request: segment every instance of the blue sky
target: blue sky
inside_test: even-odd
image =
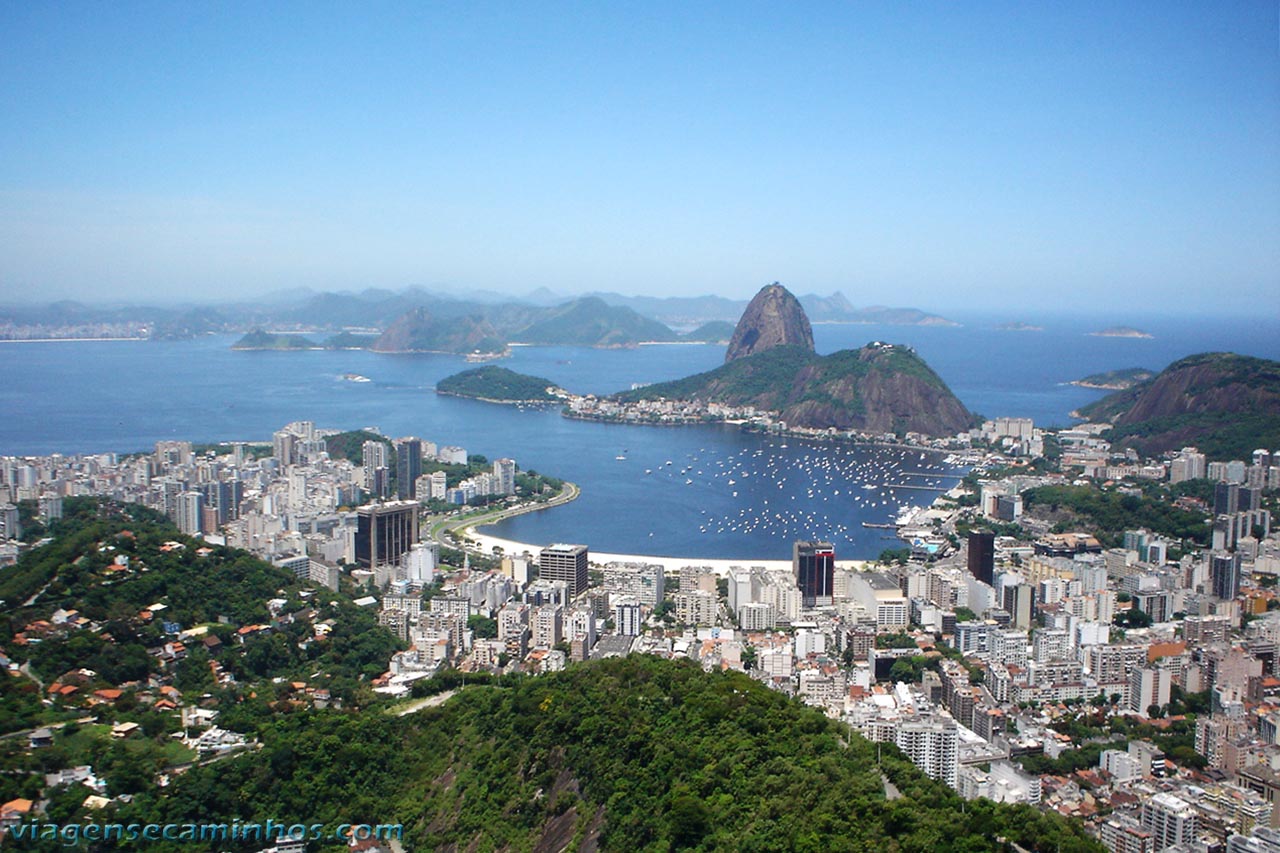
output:
[[[1275,1],[1251,3],[893,4],[638,3],[528,4],[80,4],[0,3],[0,302],[51,297],[150,300],[238,298],[275,290],[421,286],[471,290],[749,295],[772,279],[803,292],[843,291],[855,304],[913,305],[927,309],[1093,307],[1129,312],[1151,303],[1191,310],[1244,311],[1280,295],[1280,39]]]

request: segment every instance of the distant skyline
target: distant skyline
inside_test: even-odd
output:
[[[657,296],[716,294],[743,300],[774,279],[798,294],[842,291],[855,305],[886,304],[943,312],[977,308],[1015,314],[1077,309],[1239,312],[1275,305],[1280,288],[1280,8],[1268,2],[1080,4],[1044,8],[1013,4],[506,4],[2,4],[0,17],[0,303],[72,298],[88,302],[220,302],[294,289],[365,289],[579,293],[594,290]]]

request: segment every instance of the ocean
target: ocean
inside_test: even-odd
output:
[[[584,495],[569,506],[508,520],[492,529],[496,535],[529,542],[575,541],[602,551],[750,560],[787,558],[796,538],[830,538],[843,558],[868,558],[897,543],[861,522],[890,522],[902,505],[926,503],[963,473],[944,464],[940,455],[870,447],[847,447],[750,435],[722,426],[666,428],[613,425],[568,420],[552,410],[521,409],[435,395],[435,381],[470,366],[454,355],[381,355],[364,351],[238,352],[230,349],[234,337],[214,336],[175,342],[0,343],[4,379],[0,387],[0,455],[145,451],[163,438],[202,441],[264,440],[289,420],[313,420],[318,426],[345,429],[373,426],[392,436],[412,434],[494,458],[512,455],[520,465],[579,483]],[[955,327],[816,325],[816,348],[824,353],[877,340],[913,345],[968,407],[986,416],[1030,416],[1039,425],[1067,425],[1071,411],[1105,393],[1065,384],[1090,373],[1128,367],[1158,368],[1191,353],[1224,350],[1280,359],[1280,318],[1017,317],[1045,331],[1000,331],[996,319],[974,316]],[[502,366],[545,377],[573,391],[606,393],[714,368],[723,361],[723,346],[666,345],[614,351],[569,347],[517,347]],[[1086,333],[1121,323],[1150,331],[1152,339],[1093,337]],[[348,373],[369,377],[369,383],[345,381]]]

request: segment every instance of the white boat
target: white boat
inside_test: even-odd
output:
[[[353,373],[347,373],[342,375],[342,379],[346,381],[367,383],[372,381],[367,377]]]
[[[620,461],[624,461],[628,458],[624,455],[617,455],[616,457],[615,455],[615,460]]]

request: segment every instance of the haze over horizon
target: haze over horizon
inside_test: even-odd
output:
[[[295,289],[492,291],[748,297],[775,278],[798,294],[842,292],[856,305],[909,305],[936,312],[1003,308],[1016,315],[1063,307],[1238,312],[1273,302],[1280,283],[1280,62],[1276,3],[1246,2],[1219,6],[1085,4],[1059,10],[1002,5],[981,8],[557,5],[550,8],[388,5],[376,10],[304,5],[180,7],[134,3],[76,8],[12,4],[0,8],[7,49],[0,56],[0,303],[71,298],[87,302],[214,302]]]

